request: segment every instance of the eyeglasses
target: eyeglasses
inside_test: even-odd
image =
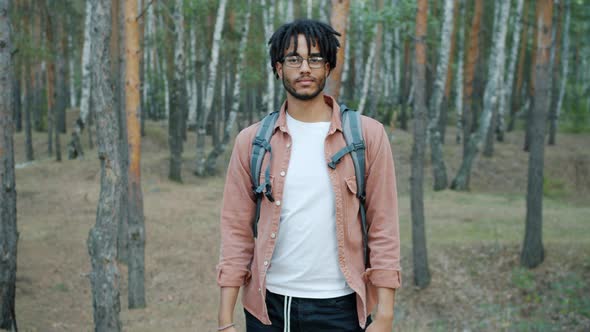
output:
[[[287,56],[283,59],[283,63],[288,67],[295,68],[300,68],[302,65],[304,60],[308,61],[308,67],[315,69],[322,68],[326,61],[323,57],[315,56],[310,57],[306,59],[298,55],[292,56]]]

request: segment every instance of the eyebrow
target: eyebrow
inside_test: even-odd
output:
[[[300,54],[299,53],[295,51],[291,51],[285,55],[285,57],[290,56],[300,56]],[[322,56],[321,53],[315,52],[316,53],[312,53],[308,56],[313,57],[320,57]]]

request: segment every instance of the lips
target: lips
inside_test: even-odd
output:
[[[316,80],[312,78],[300,78],[302,79],[297,79],[296,81],[297,83],[301,83],[305,84],[308,83],[308,84],[313,82]]]

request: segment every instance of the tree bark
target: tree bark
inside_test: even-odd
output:
[[[128,189],[128,234],[127,238],[128,246],[128,305],[130,309],[146,307],[144,282],[145,260],[145,234],[140,165],[141,157],[141,144],[140,119],[141,115],[140,102],[140,54],[139,29],[137,19],[137,0],[125,0],[125,23],[126,65],[125,74],[126,78],[125,91],[126,100],[127,134],[129,150]]]
[[[220,143],[214,147],[207,158],[206,167],[207,174],[211,175],[215,174],[218,159],[228,148],[233,130],[238,114],[240,104],[241,82],[241,76],[243,69],[250,23],[251,9],[251,0],[248,0],[242,33],[239,46],[237,66],[235,76],[233,88],[232,103],[230,112],[224,130],[223,137]]]
[[[473,93],[474,87],[475,69],[480,55],[479,44],[479,38],[481,26],[481,21],[483,13],[483,0],[475,0],[475,5],[474,14],[471,26],[469,40],[469,47],[467,55],[467,60],[465,64],[464,77],[464,85],[463,120],[463,155],[466,155],[469,137],[471,135],[473,123],[472,122],[472,115],[474,106]],[[467,179],[467,186],[469,183],[469,179]]]
[[[448,184],[447,174],[445,165],[439,128],[441,104],[444,96],[445,86],[445,82],[447,78],[451,47],[450,43],[453,26],[453,4],[454,0],[445,0],[444,5],[443,23],[441,33],[441,42],[438,57],[439,61],[437,66],[436,79],[431,96],[429,111],[429,122],[428,127],[430,142],[434,184],[433,187],[435,191],[443,190],[447,188]]]
[[[523,105],[522,98],[523,93],[522,89],[524,81],[524,68],[527,50],[527,35],[529,30],[525,24],[525,22],[528,18],[528,1],[524,1],[523,8],[522,22],[520,42],[515,86],[512,92],[512,101],[510,105],[510,115],[507,129],[508,133],[514,130],[517,110]]]
[[[185,71],[184,36],[184,19],[183,2],[180,0],[176,0],[174,14],[175,43],[174,54],[174,76],[172,84],[170,113],[169,120],[169,142],[170,154],[169,179],[173,181],[182,182],[181,170],[182,168],[182,156],[183,148],[182,127],[183,115],[185,114],[186,104]]]
[[[275,111],[274,101],[275,99],[275,83],[274,85],[275,77],[273,71],[274,64],[270,64],[270,66],[266,66],[267,70],[267,89],[263,96],[263,106],[267,106],[266,111],[268,113]],[[265,41],[270,40],[273,32],[274,8],[275,0],[269,0],[268,8],[266,0],[261,0],[261,4],[263,12],[263,20]],[[265,50],[264,54],[268,54],[267,49],[265,44],[264,50]],[[221,0],[220,5],[226,1],[227,0]],[[197,174],[199,173],[197,166]]]
[[[24,75],[23,79],[26,83],[25,84],[25,103],[24,107],[25,117],[25,141],[26,161],[34,161],[34,153],[32,141],[32,131],[31,108],[34,106],[33,101],[33,95],[32,90],[33,86],[30,62],[29,64],[27,60],[27,64],[23,70]]]
[[[431,280],[428,263],[425,228],[423,194],[424,162],[426,139],[427,108],[426,103],[426,44],[427,22],[427,12],[428,0],[418,0],[418,8],[416,16],[415,59],[413,72],[415,88],[414,119],[414,137],[411,161],[412,165],[410,178],[411,190],[412,234],[413,267],[414,277],[414,284],[420,288],[424,288],[428,286]]]
[[[499,116],[498,120],[498,133],[497,137],[498,141],[504,141],[505,125],[505,119],[506,107],[510,107],[512,103],[512,95],[514,79],[514,75],[518,58],[518,53],[521,34],[521,30],[524,24],[522,16],[524,0],[517,0],[516,11],[513,19],[514,27],[511,53],[509,58],[510,60],[504,85],[503,94],[500,98],[500,103],[498,109]]]
[[[94,319],[95,332],[117,332],[121,330],[121,325],[119,317],[120,309],[119,286],[119,273],[117,265],[117,228],[120,220],[121,200],[123,193],[121,164],[118,139],[119,131],[119,123],[114,101],[114,92],[112,86],[110,59],[111,11],[111,0],[91,0],[93,14],[91,52],[91,69],[93,92],[92,96],[97,118],[97,131],[100,165],[101,163],[101,187],[97,211],[96,225],[90,230],[87,244],[92,268],[90,276],[93,297]]]
[[[527,196],[527,206],[525,236],[520,258],[521,265],[528,268],[534,268],[544,261],[544,251],[542,239],[543,205],[543,185],[544,147],[546,116],[550,106],[551,90],[551,81],[550,58],[553,0],[538,0],[537,5],[539,14],[536,21],[537,33],[537,46],[535,62],[535,99],[530,126],[530,145]]]
[[[14,49],[12,38],[13,34],[9,15],[10,11],[10,0],[0,0],[0,186],[0,309],[0,329],[16,330],[15,303],[15,298],[17,263],[17,247],[19,234],[17,228],[17,199],[14,164],[13,128],[14,82],[14,66],[12,56]]]
[[[489,129],[493,110],[497,105],[497,88],[501,74],[505,59],[505,40],[507,28],[507,21],[510,5],[510,0],[503,0],[495,5],[501,6],[498,18],[494,23],[493,46],[490,52],[490,59],[488,65],[488,81],[485,89],[484,98],[484,109],[480,116],[477,131],[471,135],[469,137],[467,150],[463,157],[462,163],[458,172],[450,187],[455,190],[468,190],[468,181],[471,171],[473,162],[478,153],[480,146],[485,138]]]
[[[454,57],[456,45],[456,37],[458,25],[459,5],[459,0],[454,0],[453,9],[453,26],[451,34],[450,48],[448,62],[448,66],[446,80],[444,86],[444,93],[442,102],[441,107],[439,119],[439,126],[440,138],[441,144],[445,144],[446,131],[448,119],[448,114],[453,76],[452,65],[454,62]]]
[[[376,29],[374,49],[374,55],[372,63],[371,75],[369,79],[370,98],[368,102],[368,115],[375,118],[377,113],[377,109],[381,96],[380,86],[379,82],[384,80],[384,75],[379,71],[382,69],[381,60],[383,41],[383,24],[382,20],[379,20],[376,25]],[[384,0],[377,0],[377,12],[383,12]]]
[[[548,141],[549,145],[556,145],[556,139],[557,123],[560,115],[566,88],[567,77],[568,75],[569,53],[569,32],[571,12],[570,6],[571,8],[570,0],[565,0],[564,8],[565,12],[564,26],[563,29],[561,64],[561,74],[558,97],[555,104],[555,108],[550,110],[549,123],[549,139]]]
[[[83,157],[84,153],[80,142],[82,132],[87,125],[90,108],[91,86],[90,59],[91,39],[91,32],[90,30],[92,15],[90,3],[86,1],[84,31],[84,39],[82,53],[82,63],[81,67],[82,75],[82,83],[80,103],[80,113],[78,118],[75,123],[73,128],[71,141],[68,145],[68,158],[71,159]]]
[[[339,37],[340,47],[337,52],[337,64],[335,68],[331,68],[330,75],[327,80],[326,85],[325,93],[332,96],[337,100],[339,100],[340,94],[343,68],[344,68],[347,36],[347,24],[350,7],[350,0],[332,0],[332,12],[330,20],[331,26],[342,35]]]
[[[463,62],[464,56],[465,34],[465,0],[459,0],[460,12],[459,37],[458,43],[457,66],[457,71],[455,83],[456,95],[455,99],[456,117],[456,125],[457,129],[456,134],[456,143],[459,144],[462,142],[463,122],[462,123],[463,113]]]
[[[373,64],[376,58],[377,48],[378,28],[377,24],[373,29],[373,39],[371,43],[369,55],[364,67],[364,76],[362,82],[362,86],[361,95],[358,108],[358,113],[363,114],[368,96],[369,90],[372,74]]]
[[[196,164],[195,175],[201,176],[205,176],[205,166],[206,162],[205,153],[205,138],[208,119],[212,109],[214,94],[214,90],[217,78],[217,69],[221,39],[224,22],[227,0],[220,0],[216,21],[209,65],[209,77],[207,81],[207,91],[205,97],[204,111],[201,114],[197,132],[197,160]],[[266,100],[271,104],[274,97]],[[270,81],[275,78],[269,77]],[[274,93],[274,84],[272,89]],[[268,35],[267,41],[270,37]],[[265,17],[265,23],[267,23]]]

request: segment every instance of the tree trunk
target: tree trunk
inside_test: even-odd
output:
[[[14,67],[12,57],[14,49],[9,13],[10,13],[10,0],[0,0],[0,182],[1,186],[0,197],[0,329],[17,330],[15,312],[15,298],[17,263],[17,247],[19,234],[17,228],[17,197],[15,180],[13,140]]]
[[[68,145],[68,158],[72,159],[80,157],[84,155],[80,141],[82,132],[87,125],[90,107],[91,87],[90,59],[91,39],[91,30],[90,32],[92,14],[91,9],[91,5],[87,1],[85,11],[84,36],[84,41],[82,53],[82,63],[81,67],[82,75],[82,83],[80,105],[80,111],[79,116],[75,123],[73,128],[71,141]]]
[[[444,86],[444,93],[442,102],[441,107],[439,119],[439,126],[440,138],[441,144],[445,145],[446,130],[448,119],[448,110],[449,106],[452,83],[453,76],[452,65],[454,61],[454,56],[456,45],[456,33],[458,26],[459,4],[459,0],[454,0],[453,11],[453,26],[450,38],[451,38],[447,73],[446,80]]]
[[[239,46],[237,65],[234,82],[231,110],[225,126],[222,140],[211,152],[207,158],[206,167],[207,174],[211,175],[215,174],[218,159],[227,149],[229,145],[239,109],[240,101],[241,76],[243,69],[247,43],[247,39],[250,26],[251,4],[251,0],[249,0],[247,4],[247,10],[245,15],[245,19]]]
[[[126,66],[125,73],[126,79],[125,92],[126,100],[127,134],[129,150],[128,189],[128,234],[127,238],[128,244],[128,304],[130,309],[141,308],[145,307],[144,273],[145,269],[145,232],[140,170],[141,152],[140,113],[140,82],[139,78],[140,66],[140,56],[139,29],[137,19],[137,0],[125,0],[125,22]]]
[[[498,109],[499,116],[498,117],[498,133],[497,137],[498,141],[504,141],[505,125],[504,126],[505,120],[506,107],[510,107],[512,100],[512,94],[514,79],[514,74],[518,58],[519,40],[524,22],[521,17],[523,9],[524,0],[517,0],[516,12],[513,18],[513,23],[514,29],[513,34],[512,47],[509,59],[510,61],[508,67],[507,76],[505,80],[503,91],[504,93],[500,97],[500,103]]]
[[[448,184],[447,174],[445,165],[439,128],[440,109],[445,89],[444,85],[447,78],[451,47],[450,43],[453,26],[453,4],[454,0],[445,0],[444,5],[443,23],[441,33],[441,42],[438,57],[439,61],[437,66],[436,79],[431,96],[429,108],[429,122],[428,126],[431,150],[431,157],[433,169],[433,175],[434,183],[433,187],[435,191],[443,190],[447,188]]]
[[[475,71],[480,55],[479,43],[479,38],[481,27],[481,21],[483,13],[483,0],[475,0],[475,5],[469,38],[469,46],[464,70],[463,105],[462,117],[463,141],[463,159],[466,156],[468,147],[468,141],[473,129],[473,115],[475,107],[474,96],[474,91]],[[468,173],[465,186],[468,187],[470,180]]]
[[[490,123],[490,128],[487,132],[486,136],[484,139],[484,146],[483,150],[482,155],[489,158],[493,156],[495,131],[497,127],[498,115],[498,107],[493,107],[492,112]],[[496,91],[497,97],[500,101],[503,96],[504,81],[504,77],[503,72],[504,66],[500,67],[502,68],[497,68],[501,71],[499,75],[497,88]],[[494,8],[494,23],[499,20],[500,10],[500,6],[496,5]]]
[[[206,162],[205,153],[205,138],[208,119],[212,109],[214,94],[214,90],[217,78],[217,69],[221,39],[224,22],[227,0],[220,0],[220,1],[217,13],[209,66],[209,77],[207,81],[207,91],[205,97],[205,101],[204,110],[201,114],[197,132],[197,160],[195,172],[195,175],[201,176],[205,176],[205,166]],[[267,102],[272,103],[272,98],[267,100]],[[269,77],[270,81],[275,78]],[[274,93],[274,83],[272,89]],[[268,35],[267,41],[270,37]],[[267,23],[265,17],[265,23]]]
[[[174,76],[172,84],[171,97],[172,95],[169,120],[169,142],[170,154],[169,179],[173,181],[182,182],[181,170],[182,168],[182,154],[183,150],[182,127],[183,115],[185,114],[186,104],[185,71],[184,38],[184,21],[183,0],[176,0],[174,14],[174,34],[175,38],[174,57]]]
[[[57,36],[59,40],[56,41],[55,46],[56,53],[55,54],[56,63],[55,88],[55,100],[54,102],[56,119],[55,132],[56,160],[61,162],[61,145],[60,134],[65,132],[66,128],[65,124],[66,110],[66,86],[65,81],[66,73],[64,45],[62,36],[64,35],[63,22],[64,18],[57,16],[56,25]]]
[[[571,5],[569,0],[565,0],[564,8],[565,10],[565,17],[563,30],[561,64],[561,75],[557,100],[554,108],[550,110],[549,123],[550,123],[549,130],[549,139],[548,141],[549,145],[555,145],[556,139],[557,123],[560,115],[564,97],[568,72],[569,48],[569,31],[571,11],[570,10]]]
[[[464,155],[462,163],[458,172],[450,187],[455,190],[468,190],[468,179],[470,175],[473,162],[489,129],[493,110],[497,105],[497,88],[501,74],[505,59],[505,40],[507,28],[507,21],[510,5],[510,0],[503,0],[495,5],[501,6],[498,18],[494,23],[493,46],[490,52],[490,59],[488,65],[488,81],[485,89],[484,98],[484,109],[480,116],[477,131],[469,136],[467,150]]]
[[[380,82],[384,80],[384,75],[379,71],[382,69],[381,60],[383,40],[383,23],[379,21],[376,26],[375,42],[374,47],[374,55],[372,63],[371,75],[369,79],[370,97],[368,104],[368,115],[374,118],[376,117],[378,104],[381,99]],[[384,5],[384,0],[377,0],[377,11],[382,13]]]
[[[425,228],[423,194],[424,162],[426,143],[426,127],[427,117],[426,94],[426,44],[427,22],[427,12],[428,0],[418,0],[418,8],[416,16],[415,60],[413,72],[415,88],[414,119],[414,137],[411,161],[412,165],[410,181],[411,187],[412,241],[413,261],[414,283],[418,288],[424,288],[428,286],[430,282],[430,275],[428,263]]]
[[[24,75],[23,79],[25,82],[25,102],[24,106],[25,118],[25,139],[26,161],[34,161],[34,153],[32,141],[32,130],[31,113],[31,109],[34,105],[32,95],[32,90],[33,84],[31,76],[31,68],[30,63],[26,60],[27,64],[24,66],[23,71]]]
[[[365,63],[364,72],[364,76],[362,82],[361,98],[359,103],[358,110],[359,114],[363,114],[368,96],[370,83],[371,83],[373,64],[376,60],[377,47],[378,29],[378,24],[373,29],[373,39],[371,43],[369,57]]]
[[[53,155],[53,135],[55,131],[56,140],[59,139],[59,134],[56,125],[55,93],[55,65],[54,61],[55,53],[54,35],[52,18],[49,12],[49,5],[46,1],[44,4],[44,9],[46,16],[46,35],[47,43],[51,50],[52,55],[49,58],[47,64],[46,84],[47,94],[47,123],[48,145],[48,156],[50,159]],[[60,154],[56,145],[56,157],[60,155]]]
[[[465,0],[459,0],[460,12],[459,37],[458,43],[457,66],[457,71],[455,83],[456,95],[455,99],[456,117],[456,125],[457,129],[456,134],[456,143],[459,144],[462,142],[463,122],[462,123],[463,113],[463,64],[464,55],[465,33]]]
[[[544,261],[544,251],[542,239],[543,203],[543,185],[544,147],[546,116],[550,106],[551,90],[551,81],[550,58],[553,0],[538,0],[537,5],[539,14],[536,21],[537,31],[537,46],[535,62],[536,73],[535,98],[532,120],[530,124],[530,145],[527,194],[527,206],[525,236],[520,261],[523,267],[534,268]]]
[[[399,102],[401,105],[401,109],[399,118],[400,126],[401,130],[408,130],[407,121],[408,123],[407,104],[408,106],[407,97],[411,88],[410,86],[413,86],[410,72],[411,68],[411,56],[409,39],[405,37],[404,44],[404,63],[403,78],[401,82],[402,86],[400,89],[400,98]]]
[[[531,129],[530,125],[533,120],[535,88],[536,88],[536,71],[535,67],[536,63],[536,54],[538,42],[537,38],[538,34],[537,28],[538,30],[537,24],[532,25],[532,35],[533,43],[530,60],[529,66],[530,70],[530,78],[528,92],[525,97],[533,103],[533,107],[528,109],[526,114],[525,131],[525,137],[524,142],[523,151],[529,152],[530,143]],[[538,21],[540,16],[542,15],[541,6],[536,5],[535,20]]]
[[[522,101],[522,89],[524,81],[524,68],[527,50],[527,35],[529,30],[525,24],[526,20],[528,20],[528,1],[524,1],[523,8],[521,32],[520,41],[519,52],[516,76],[515,80],[516,80],[514,88],[512,91],[512,102],[508,106],[510,109],[510,115],[507,129],[508,133],[514,130],[517,110],[524,104]]]
[[[274,101],[275,97],[275,83],[274,85],[275,77],[273,71],[272,66],[266,65],[267,71],[267,89],[263,96],[263,107],[266,106],[266,112],[269,113],[275,111]],[[263,20],[265,41],[270,40],[273,32],[274,8],[275,0],[269,0],[268,8],[266,0],[261,0],[261,4],[263,12]],[[220,0],[220,9],[222,3],[225,5],[226,0]],[[199,174],[199,167],[197,167],[197,174]],[[265,52],[262,54],[267,54],[265,44]],[[219,20],[219,13],[218,18]],[[203,155],[204,158],[204,152]]]
[[[336,67],[332,69],[326,83],[326,88],[325,93],[332,96],[338,101],[341,88],[342,74],[344,66],[345,58],[347,35],[347,24],[350,7],[350,0],[345,0],[341,1],[337,0],[332,0],[332,12],[330,21],[332,27],[342,35],[339,37],[340,47],[337,52],[337,63]]]
[[[118,117],[114,102],[114,93],[111,83],[110,48],[111,21],[111,0],[92,0],[93,26],[90,58],[93,92],[92,96],[97,118],[97,131],[101,169],[101,187],[97,211],[96,225],[90,230],[87,244],[92,268],[90,276],[93,297],[94,319],[95,332],[117,332],[121,330],[120,318],[119,273],[116,260],[117,252],[117,230],[121,208],[120,204],[123,193],[122,182],[122,170],[118,144],[119,126]]]

